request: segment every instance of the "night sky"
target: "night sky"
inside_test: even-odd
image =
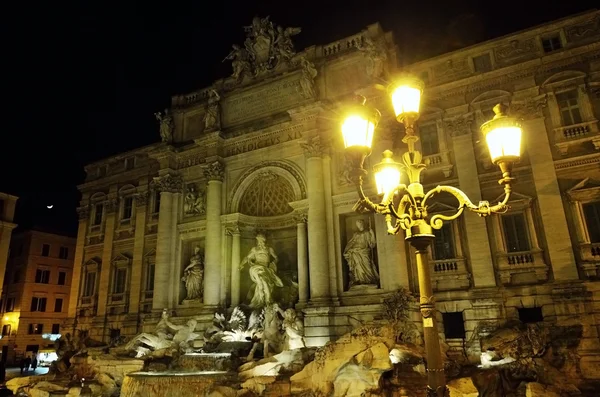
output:
[[[393,30],[405,63],[459,48],[593,8],[598,3],[586,0],[565,1],[555,5],[548,1],[416,1],[404,2],[397,0],[346,1],[310,0],[288,1],[170,1],[126,2],[113,6],[113,2],[86,0],[75,2],[13,2],[11,10],[3,6],[1,63],[3,67],[2,92],[4,97],[0,130],[0,190],[20,196],[16,220],[22,227],[41,226],[75,234],[77,222],[76,209],[79,199],[76,186],[83,182],[85,164],[159,140],[158,127],[153,114],[169,105],[171,95],[185,93],[207,86],[214,80],[231,74],[230,62],[221,63],[233,44],[242,44],[244,39],[242,26],[249,25],[253,16],[269,16],[277,25],[302,27],[303,31],[293,39],[298,50],[313,44],[325,44],[356,33],[369,24],[379,21],[385,30]],[[45,207],[49,204],[54,204],[52,211]]]

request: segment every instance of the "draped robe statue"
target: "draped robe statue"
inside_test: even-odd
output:
[[[365,230],[365,224],[364,220],[360,219],[356,221],[357,229],[347,244],[343,255],[347,262],[350,270],[349,274],[350,278],[349,285],[350,287],[358,285],[377,285],[379,282],[379,277],[373,256],[373,249],[376,245],[376,241],[374,233],[372,229]]]
[[[181,280],[185,283],[187,294],[186,300],[197,300],[202,299],[203,289],[203,278],[204,270],[202,261],[202,257],[200,253],[200,248],[196,246],[194,250],[194,253],[190,259],[190,263],[184,270],[184,274]]]
[[[273,301],[273,289],[276,287],[282,287],[283,283],[276,273],[278,258],[273,249],[266,242],[266,237],[262,234],[256,235],[256,246],[252,248],[248,254],[242,261],[240,265],[240,270],[249,264],[249,273],[254,289],[250,304],[251,308],[261,308],[270,305]]]

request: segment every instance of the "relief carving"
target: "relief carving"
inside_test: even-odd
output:
[[[308,158],[313,157],[318,157],[322,156],[323,152],[323,147],[319,134],[314,136],[306,139],[300,143],[301,146],[304,150],[305,154]]]
[[[87,204],[86,206],[82,206],[77,208],[77,211],[76,209],[79,219],[80,220],[86,220],[89,218],[90,208]]]
[[[110,214],[116,212],[116,211],[118,207],[118,203],[116,199],[109,199],[105,201],[104,200],[103,207],[104,205],[104,210],[106,214]]]
[[[199,192],[194,184],[189,184],[187,187],[184,202],[184,213],[187,215],[202,215],[206,214],[206,197],[204,192]]]
[[[473,121],[473,117],[472,113],[468,113],[468,114],[461,116],[456,117],[452,119],[448,119],[444,120],[444,126],[445,130],[449,132],[452,137],[456,137],[471,133],[471,128]]]
[[[509,44],[505,45],[499,47],[495,50],[496,60],[501,62],[508,61],[512,59],[521,57],[526,56],[534,56],[537,50],[536,46],[536,42],[534,38],[523,40],[524,41],[516,40],[512,40]]]
[[[139,193],[135,195],[135,201],[137,206],[140,207],[144,207],[147,205],[148,201],[148,197],[149,197],[147,192],[143,192],[145,193]]]
[[[541,95],[533,98],[529,98],[523,101],[513,101],[510,105],[510,113],[515,117],[521,120],[529,120],[537,118],[543,117],[543,110],[547,105],[547,95]]]
[[[575,41],[600,34],[600,17],[595,18],[595,19],[582,24],[570,27],[566,29],[566,35],[568,41]]]
[[[183,182],[180,176],[176,175],[167,174],[161,177],[154,177],[152,184],[153,188],[161,192],[166,192],[177,193],[181,192],[182,188]]]
[[[360,51],[364,52],[367,59],[367,75],[372,78],[378,78],[385,74],[385,62],[387,59],[387,53],[384,39],[380,39],[376,41],[367,36],[365,36],[362,41],[357,47]]]

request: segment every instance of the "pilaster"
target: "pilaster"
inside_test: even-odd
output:
[[[145,231],[146,225],[146,211],[148,199],[148,195],[145,191],[144,193],[140,193],[135,197],[136,211],[134,243],[133,255],[131,273],[129,304],[129,313],[136,314],[139,312],[139,306],[141,295],[141,290],[143,282],[143,268]]]
[[[307,216],[304,212],[297,213],[295,218],[297,225],[297,250],[298,272],[299,303],[299,304],[303,306],[307,304],[309,297],[309,281],[308,276],[309,272],[308,267],[308,243],[306,226]]]
[[[205,176],[208,181],[207,192],[207,196],[205,258],[204,289],[204,304],[210,306],[217,306],[220,302],[221,270],[221,246],[222,232],[221,227],[222,199],[222,188],[224,176],[224,167],[221,162],[216,161],[207,165],[205,171]]]
[[[72,272],[70,291],[68,309],[68,317],[72,318],[76,317],[79,297],[79,290],[81,282],[81,277],[83,266],[84,249],[90,211],[89,210],[89,205],[78,207],[77,211],[79,218],[76,246],[75,245],[74,262]]]
[[[104,202],[105,221],[104,230],[104,242],[102,254],[102,267],[100,271],[100,279],[98,291],[97,317],[104,317],[106,313],[107,300],[110,286],[111,266],[115,225],[115,219],[118,206],[116,198],[110,198]]]
[[[236,224],[231,230],[232,239],[231,258],[231,307],[237,307],[240,303],[240,271],[239,267],[241,259],[241,235],[239,227]]]

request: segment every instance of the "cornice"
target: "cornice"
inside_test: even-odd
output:
[[[556,170],[566,169],[568,168],[589,166],[595,164],[600,164],[600,153],[594,153],[594,154],[579,156],[571,158],[563,159],[554,161],[554,166]]]

